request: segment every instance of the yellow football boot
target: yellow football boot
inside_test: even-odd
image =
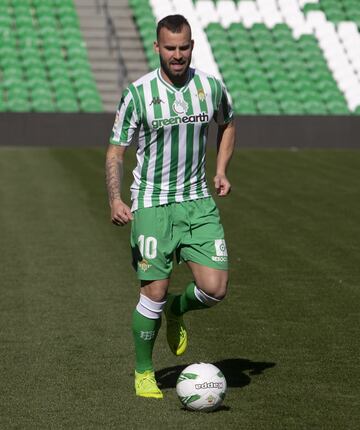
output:
[[[188,339],[186,327],[183,320],[183,316],[177,316],[171,312],[171,306],[176,296],[169,293],[167,300],[164,311],[166,317],[167,325],[167,341],[171,351],[174,355],[178,356],[183,355],[187,347]]]
[[[139,373],[135,370],[135,387],[136,395],[141,397],[152,398],[162,399],[163,395],[162,391],[158,387],[156,381],[154,372],[150,370],[143,373]]]

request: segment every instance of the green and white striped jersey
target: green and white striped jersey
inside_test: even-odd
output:
[[[219,80],[198,70],[190,68],[188,81],[183,87],[178,88],[166,82],[162,77],[159,69],[149,73],[133,83],[124,91],[117,112],[110,140],[111,144],[128,146],[134,136],[134,132],[138,129],[137,165],[133,171],[134,181],[131,187],[132,211],[142,208],[207,197],[210,195],[207,186],[205,176],[205,155],[208,126],[213,117],[219,125],[227,123],[231,120],[233,112],[225,89]]]

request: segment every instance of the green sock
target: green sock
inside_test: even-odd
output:
[[[136,365],[136,372],[142,373],[148,370],[153,370],[152,353],[156,338],[161,325],[161,318],[157,319],[151,319],[144,316],[135,309],[132,320],[132,328],[135,347]]]
[[[171,311],[176,315],[181,315],[191,310],[196,310],[208,308],[208,306],[199,301],[196,296],[194,291],[195,287],[195,283],[191,282],[185,289],[181,295],[176,296],[171,306]]]

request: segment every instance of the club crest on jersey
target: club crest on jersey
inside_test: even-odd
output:
[[[183,99],[178,99],[176,100],[175,100],[172,106],[173,111],[177,114],[180,115],[186,114],[187,111],[189,107],[188,103]]]
[[[203,88],[199,88],[201,89],[198,89],[197,94],[198,97],[201,102],[203,102],[205,100],[206,96],[205,92],[204,92]]]

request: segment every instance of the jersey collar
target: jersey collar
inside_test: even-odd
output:
[[[193,77],[195,73],[195,71],[193,68],[189,68],[188,71],[188,78],[185,84],[180,88],[176,87],[173,85],[167,82],[163,79],[161,75],[160,68],[158,68],[157,71],[157,75],[159,80],[172,92],[185,92],[187,89],[189,84]]]

